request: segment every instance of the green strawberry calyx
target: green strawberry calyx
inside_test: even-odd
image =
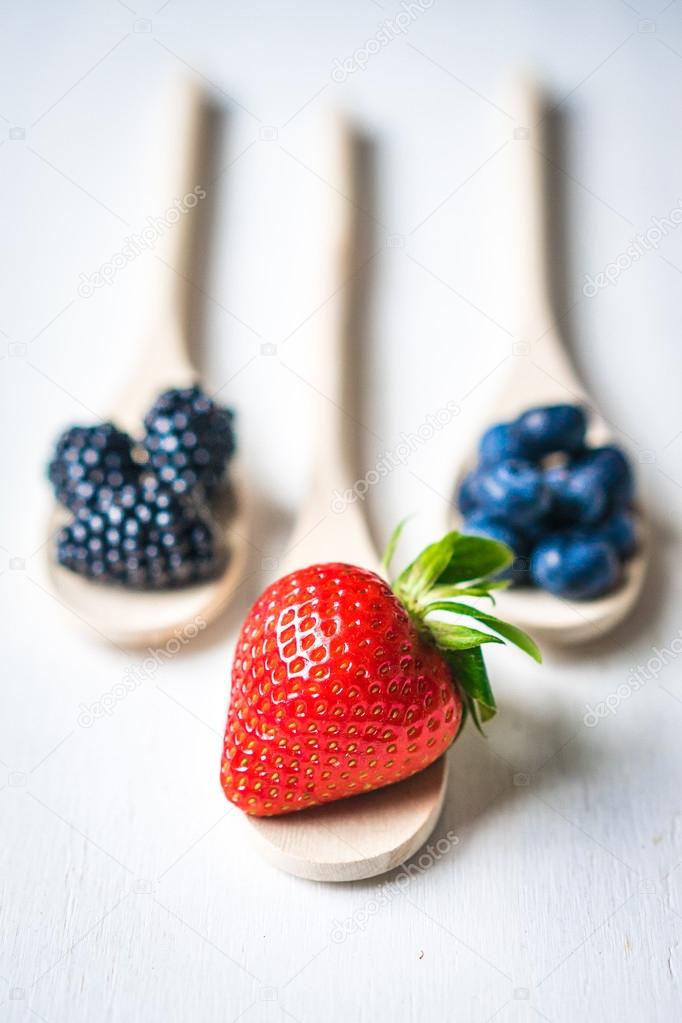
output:
[[[507,588],[509,582],[495,577],[513,562],[515,555],[511,549],[498,541],[453,531],[428,546],[391,582],[392,590],[405,607],[419,633],[436,647],[450,666],[454,682],[461,694],[463,705],[462,725],[468,712],[478,729],[496,714],[496,705],[482,653],[483,644],[510,642],[539,662],[542,658],[538,646],[523,630],[469,604],[466,598],[486,598],[495,603],[494,592]],[[402,522],[393,533],[381,564],[387,576],[397,543],[406,522]]]

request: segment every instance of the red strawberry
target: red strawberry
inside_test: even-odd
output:
[[[232,692],[224,744],[221,779],[227,798],[250,815],[267,816],[298,810],[391,784],[425,768],[446,750],[458,733],[466,709],[486,721],[496,710],[479,647],[483,642],[502,642],[495,634],[432,619],[434,610],[469,613],[537,657],[537,649],[523,633],[468,605],[455,602],[461,596],[481,596],[504,584],[483,581],[482,577],[507,565],[512,557],[509,549],[494,541],[452,533],[430,547],[398,578],[393,589],[374,572],[343,563],[320,564],[292,573],[269,586],[252,607],[238,639],[232,676]],[[467,586],[455,585],[471,578],[478,581]]]

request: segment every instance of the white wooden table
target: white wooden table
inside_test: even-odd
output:
[[[4,502],[0,522],[0,583],[4,629],[0,725],[2,855],[0,1019],[54,1023],[369,1020],[678,1020],[682,966],[682,694],[679,687],[682,611],[680,575],[682,235],[672,217],[681,200],[682,14],[679,4],[582,0],[572,5],[339,2],[100,2],[9,6],[3,13],[0,168],[4,200],[0,329]],[[308,358],[315,339],[322,215],[327,194],[319,139],[330,104],[349,111],[373,141],[374,193],[366,202],[372,258],[362,272],[366,298],[361,404],[361,478],[388,451],[397,465],[364,499],[378,541],[403,514],[419,510],[403,555],[442,528],[461,424],[489,401],[507,359],[532,357],[508,327],[510,244],[506,170],[517,126],[507,106],[502,71],[523,59],[545,71],[560,103],[563,143],[556,153],[557,263],[563,321],[586,381],[636,459],[658,531],[653,572],[638,616],[598,647],[548,657],[543,669],[511,652],[490,655],[501,710],[485,741],[469,732],[452,751],[449,798],[429,854],[387,879],[336,887],[310,884],[278,873],[253,856],[217,781],[232,645],[245,608],[275,571],[304,482],[310,446]],[[121,263],[125,242],[171,208],[153,180],[154,98],[174,71],[203,75],[230,112],[212,197],[215,229],[203,287],[201,345],[206,382],[239,410],[240,448],[256,486],[250,571],[228,616],[173,657],[123,651],[77,628],[43,588],[41,543],[49,496],[41,475],[51,439],[65,424],[104,414],[134,362],[154,246]],[[457,409],[445,426],[432,427],[450,401]]]

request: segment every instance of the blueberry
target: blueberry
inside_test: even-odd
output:
[[[502,461],[522,457],[519,443],[514,426],[506,423],[499,423],[489,428],[483,435],[479,444],[479,460],[482,467],[491,467]]]
[[[544,482],[542,473],[531,464],[521,460],[508,460],[480,474],[475,485],[475,491],[480,508],[493,518],[506,520],[512,527],[523,528],[540,521],[550,507],[550,494]]]
[[[526,556],[528,552],[528,545],[521,533],[503,521],[491,517],[485,513],[478,511],[465,518],[464,531],[469,534],[488,537],[503,543],[513,551],[516,557],[513,563],[505,570],[499,574],[499,578],[509,578],[516,584],[521,584],[528,581],[529,562]]]
[[[551,510],[551,502],[548,509],[543,515],[536,519],[524,523],[518,527],[518,531],[528,549],[532,548],[540,539],[552,531],[552,525],[549,510]]]
[[[476,494],[478,475],[476,471],[472,471],[465,476],[460,485],[457,496],[457,505],[461,515],[466,516],[476,508],[478,502]]]
[[[636,528],[634,516],[629,511],[615,511],[604,523],[600,524],[596,530],[596,534],[610,543],[621,558],[625,560],[633,554],[637,546]]]
[[[588,467],[595,473],[606,492],[611,508],[616,509],[630,504],[634,495],[634,482],[632,470],[629,461],[623,451],[615,446],[605,446],[600,448],[593,449],[583,455],[579,460],[579,465]]]
[[[588,600],[604,595],[616,586],[620,577],[620,563],[616,552],[611,544],[598,536],[570,533],[547,536],[537,544],[531,555],[530,570],[532,581],[537,585],[560,597],[576,600]]]
[[[581,450],[584,444],[586,429],[586,417],[583,409],[578,406],[564,404],[529,409],[518,418],[515,424],[515,431],[520,449],[521,458],[536,459],[555,452],[575,453]]]
[[[559,526],[568,525],[590,525],[599,521],[607,512],[608,500],[602,477],[587,463],[580,463],[576,466],[555,466],[544,471],[544,481],[551,494],[551,516],[554,523]]]
[[[475,535],[484,535],[500,541],[508,546],[516,553],[521,553],[525,548],[525,544],[520,534],[505,522],[494,518],[483,511],[477,511],[466,517],[465,522],[466,532]]]

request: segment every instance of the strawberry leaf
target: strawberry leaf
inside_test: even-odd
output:
[[[390,571],[390,567],[398,542],[409,517],[408,515],[400,522],[393,532],[386,547],[381,564],[383,571],[387,577]]]
[[[480,716],[476,702],[464,689],[461,690],[463,713],[463,717],[465,712],[467,716],[471,717],[475,727],[481,736],[485,737],[481,722]]]
[[[435,601],[454,599],[464,596],[486,597],[495,603],[492,591],[508,589],[510,580],[483,580],[468,586],[435,586],[422,598],[421,605],[426,607]]]
[[[445,651],[456,650],[464,650],[479,646],[485,643],[502,643],[503,641],[496,636],[466,626],[456,625],[440,621],[429,621],[428,627],[435,641],[437,647]]]
[[[497,618],[469,605],[451,601],[437,601],[426,605],[425,614],[435,610],[446,611],[461,615],[467,615],[481,622],[500,635],[521,649],[538,662],[542,662],[542,655],[536,644],[524,631],[513,625]],[[433,623],[428,623],[430,629]]]
[[[418,599],[434,585],[452,561],[456,546],[461,537],[459,533],[453,531],[445,535],[441,540],[426,547],[419,555],[400,575],[396,581],[396,592],[400,591],[410,600]]]
[[[452,546],[451,558],[433,584],[440,585],[452,585],[460,582],[477,580],[498,572],[509,566],[513,561],[515,556],[509,547],[497,541],[482,537],[457,534],[448,534],[457,537],[456,541]]]
[[[417,629],[423,634],[429,632],[432,641],[451,667],[453,681],[462,698],[462,720],[459,731],[467,717],[471,717],[476,728],[482,733],[482,724],[495,716],[496,706],[485,666],[482,648],[487,643],[511,642],[539,662],[542,656],[535,642],[519,628],[461,601],[462,597],[487,598],[495,603],[493,592],[507,588],[509,581],[494,578],[512,563],[515,555],[506,545],[488,538],[466,535],[453,531],[425,549],[395,580],[392,589],[405,606]],[[436,610],[467,617],[486,627],[487,631],[432,617]],[[404,524],[402,522],[390,540],[383,566],[388,566]]]
[[[469,709],[476,725],[481,732],[481,724],[491,719],[496,714],[496,705],[488,677],[482,651],[478,648],[471,650],[452,652],[447,655],[453,674],[454,680],[468,699]]]

